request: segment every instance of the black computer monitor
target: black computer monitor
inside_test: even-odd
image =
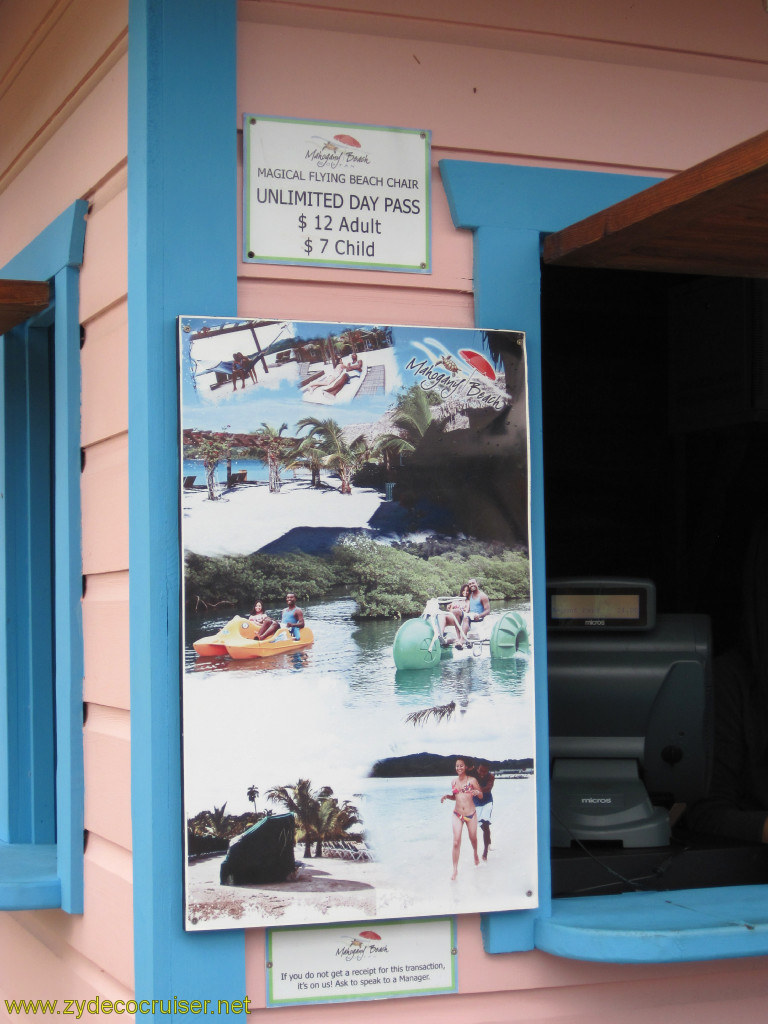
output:
[[[656,615],[654,584],[644,580],[611,579],[595,580],[553,580],[548,586],[548,662],[552,829],[553,846],[570,846],[572,841],[610,841],[630,847],[657,847],[669,843],[669,806],[692,802],[706,793],[711,752],[711,653],[709,619],[702,615]]]

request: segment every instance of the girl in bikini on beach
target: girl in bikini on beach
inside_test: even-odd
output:
[[[476,810],[473,799],[474,795],[482,798],[482,790],[477,781],[467,775],[467,765],[464,759],[458,758],[455,765],[457,775],[452,784],[452,793],[441,796],[441,804],[447,799],[455,802],[452,818],[453,842],[452,852],[453,868],[452,880],[456,880],[459,858],[462,830],[465,824],[473,851],[475,866],[480,864],[477,848],[477,830],[478,826]]]

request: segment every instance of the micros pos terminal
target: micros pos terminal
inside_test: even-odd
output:
[[[656,614],[655,587],[650,581],[634,579],[554,579],[547,586],[549,715],[552,782],[552,845],[569,847],[573,840],[611,842],[630,847],[659,847],[669,843],[669,809],[673,803],[687,803],[701,797],[706,789],[711,743],[711,671],[709,619],[702,615]]]

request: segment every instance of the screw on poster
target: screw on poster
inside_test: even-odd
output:
[[[186,927],[191,930],[429,916],[532,907],[537,903],[532,634],[528,542],[528,445],[525,342],[522,332],[302,321],[181,316],[179,322],[182,465],[180,491],[183,562],[183,751],[186,830]]]

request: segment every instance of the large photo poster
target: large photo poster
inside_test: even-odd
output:
[[[182,692],[186,928],[194,930],[404,918],[525,908],[537,905],[533,650],[530,605],[528,450],[525,338],[522,332],[280,320],[181,316],[179,320],[183,657]]]

